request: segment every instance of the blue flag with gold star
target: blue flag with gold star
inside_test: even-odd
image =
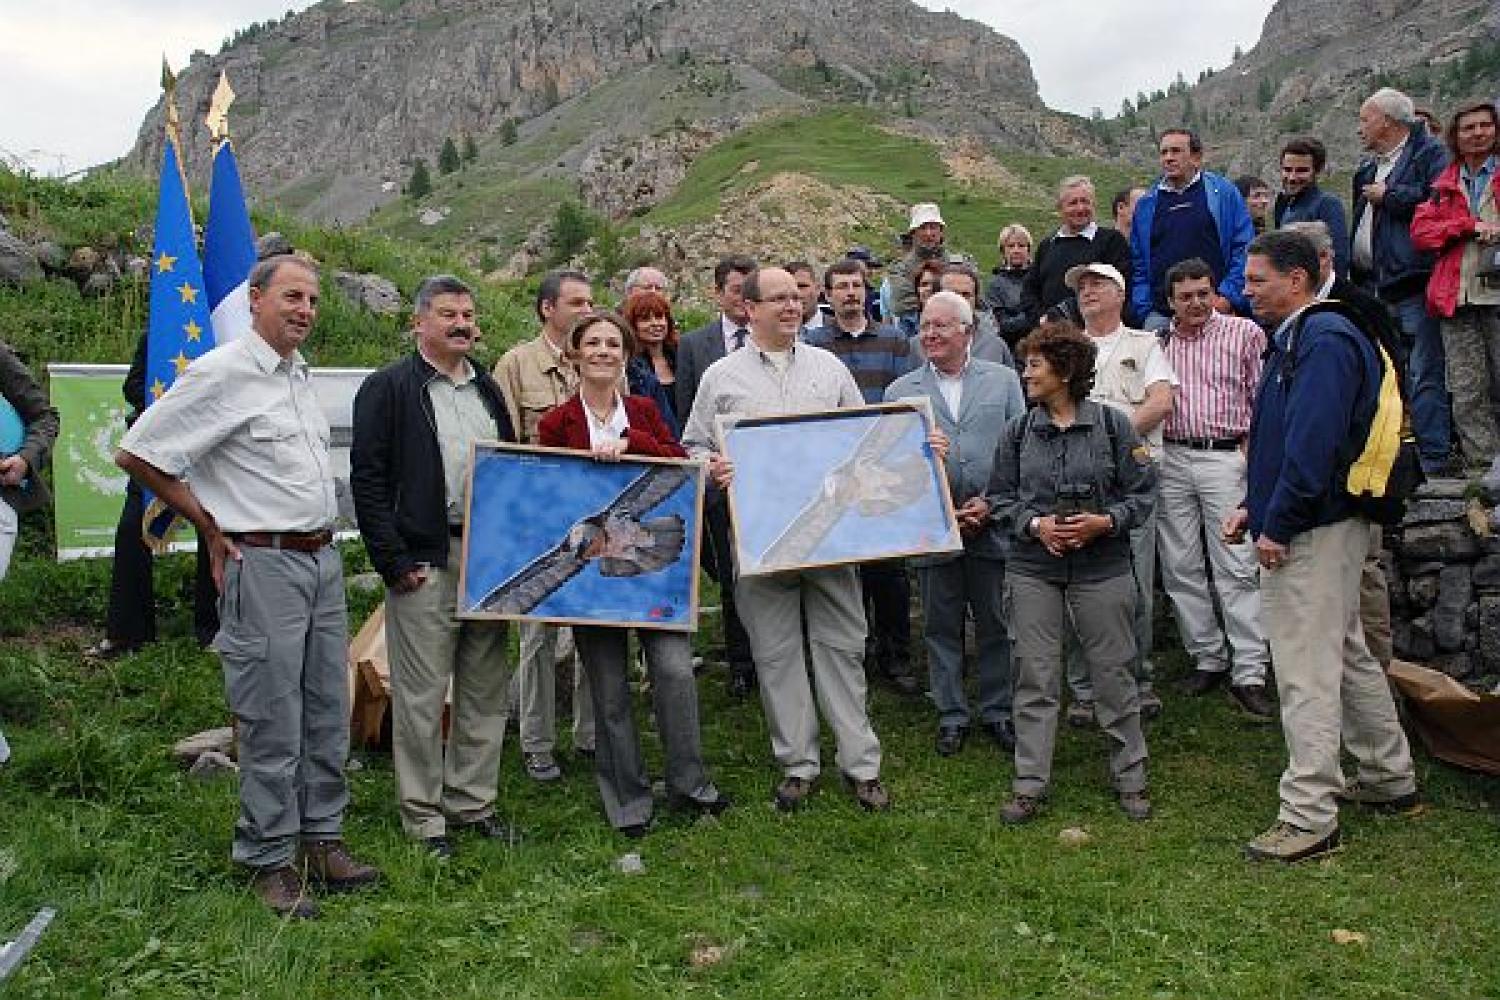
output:
[[[166,140],[161,171],[150,284],[146,371],[146,406],[163,396],[190,362],[214,346],[200,258],[197,250],[191,210],[176,143],[169,133]],[[157,548],[164,544],[175,517],[159,502],[148,503],[144,527],[145,544]]]

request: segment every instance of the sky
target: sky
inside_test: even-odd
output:
[[[311,5],[302,0],[3,0],[0,66],[0,155],[7,163],[19,159],[41,173],[62,174],[118,157],[131,147],[144,114],[157,98],[161,55],[180,71],[196,48],[213,53],[235,29]],[[1226,66],[1236,45],[1248,51],[1255,43],[1273,0],[1197,0],[1196,4],[1145,0],[917,0],[929,9],[947,9],[990,25],[1017,40],[1030,58],[1044,101],[1052,107],[1087,115],[1094,106],[1113,116],[1124,97],[1168,86],[1179,70],[1191,83],[1202,68]]]

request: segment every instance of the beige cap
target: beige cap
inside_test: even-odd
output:
[[[910,211],[910,217],[908,232],[912,231],[927,223],[936,223],[940,225],[946,225],[940,213],[939,206],[934,203],[919,203],[913,205]]]
[[[1127,290],[1126,282],[1120,271],[1115,266],[1098,262],[1071,267],[1065,274],[1065,283],[1069,289],[1076,291],[1082,276],[1086,273],[1109,279],[1116,283],[1122,291]]]

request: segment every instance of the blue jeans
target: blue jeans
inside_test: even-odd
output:
[[[1424,471],[1431,473],[1448,460],[1451,443],[1451,417],[1445,379],[1445,358],[1439,321],[1427,315],[1423,294],[1419,294],[1388,304],[1402,333],[1403,345],[1406,349],[1407,395],[1410,404],[1413,430],[1416,436]]]

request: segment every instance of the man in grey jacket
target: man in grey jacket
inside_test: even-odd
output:
[[[932,697],[939,711],[936,752],[947,757],[961,751],[972,721],[963,690],[963,647],[966,610],[972,608],[975,622],[980,726],[1007,751],[1015,749],[1015,730],[1010,716],[1012,687],[1009,640],[1002,614],[1001,588],[1004,574],[1004,552],[996,533],[987,529],[990,510],[984,494],[990,479],[996,448],[1007,421],[1025,411],[1020,380],[1010,367],[970,357],[975,324],[974,310],[961,295],[943,290],[931,295],[923,310],[918,332],[928,364],[895,380],[885,391],[885,400],[927,399],[940,437],[948,482],[964,542],[963,553],[915,558],[924,612],[924,631]]]

